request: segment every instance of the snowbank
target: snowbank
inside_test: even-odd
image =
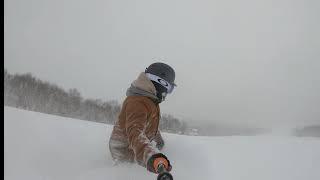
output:
[[[6,180],[91,180],[145,180],[156,179],[155,175],[148,172],[143,168],[134,164],[125,164],[114,166],[110,156],[107,144],[112,127],[108,125],[66,118],[4,107],[4,176]],[[237,136],[225,137],[201,137],[176,135],[163,133],[167,144],[164,152],[170,159],[173,165],[172,174],[176,180],[252,180],[320,180],[320,139],[314,138],[304,138],[276,136],[266,136],[244,137]]]

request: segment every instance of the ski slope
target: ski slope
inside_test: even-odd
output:
[[[156,179],[155,175],[148,172],[143,168],[134,164],[124,164],[115,166],[111,159],[107,145],[112,126],[103,124],[66,118],[4,107],[4,179],[9,180],[109,180],[147,180]],[[278,136],[257,136],[247,137],[243,136],[217,137],[201,137],[176,135],[163,133],[166,143],[164,152],[171,160],[173,167],[172,173],[175,180],[304,180],[320,180],[320,139],[314,138],[302,138]]]

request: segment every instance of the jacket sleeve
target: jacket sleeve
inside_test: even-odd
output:
[[[153,155],[160,152],[159,151],[156,147],[154,147],[148,138],[145,133],[145,128],[147,123],[148,117],[148,110],[146,106],[143,102],[131,102],[127,104],[126,109],[126,124],[125,126],[129,144],[130,148],[134,151],[135,159],[139,164],[145,167],[147,166],[147,162],[149,158]]]
[[[165,144],[160,132],[160,130],[158,130],[156,135],[154,139],[154,140],[156,143],[156,147],[160,150],[162,150]]]

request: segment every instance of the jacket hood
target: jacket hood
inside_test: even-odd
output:
[[[156,95],[156,89],[152,82],[149,79],[143,71],[142,73],[140,73],[137,79],[132,82],[130,87],[127,90],[126,95],[129,96],[146,96],[151,98],[154,100],[158,101],[158,97]]]

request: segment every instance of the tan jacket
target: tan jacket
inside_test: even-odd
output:
[[[114,126],[109,142],[109,146],[112,157],[117,161],[123,161],[136,162],[145,167],[149,158],[154,154],[159,153],[164,143],[159,130],[160,110],[158,103],[156,103],[155,89],[151,81],[146,77],[144,73],[140,73],[139,78],[132,83],[131,90],[130,87],[127,93],[127,97],[123,102],[119,117]]]

